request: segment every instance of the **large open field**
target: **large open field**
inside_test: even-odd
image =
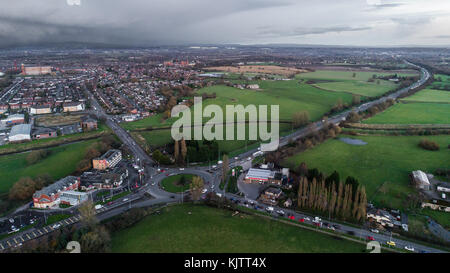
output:
[[[382,112],[362,122],[364,123],[371,124],[450,124],[450,104],[432,103],[398,103]]]
[[[4,193],[8,191],[12,185],[22,177],[34,177],[43,174],[48,174],[56,180],[57,179],[67,176],[75,171],[78,163],[83,158],[88,147],[92,144],[97,142],[99,140],[90,140],[77,143],[65,145],[48,149],[51,153],[48,157],[32,165],[28,165],[26,159],[29,152],[0,156],[0,193]]]
[[[333,237],[255,216],[243,215],[231,216],[232,212],[226,211],[204,206],[180,205],[163,209],[162,214],[149,216],[134,226],[116,233],[112,234],[112,252],[121,253],[146,253],[153,252],[172,253],[176,252],[181,253],[191,252],[202,253],[225,253],[229,252],[248,253],[263,252],[278,253],[299,252],[308,253],[345,252],[349,253],[364,252],[364,245]]]
[[[296,81],[259,81],[257,82],[262,90],[258,91],[250,90],[243,90],[231,87],[218,85],[201,89],[196,93],[201,94],[205,93],[210,94],[215,93],[217,98],[209,99],[203,101],[203,107],[214,104],[219,106],[223,109],[228,105],[253,105],[257,106],[262,105],[279,105],[280,115],[280,120],[291,121],[292,114],[298,111],[308,111],[311,120],[317,120],[334,106],[339,99],[344,103],[351,103],[351,94],[338,92],[324,91],[306,84],[300,84]],[[129,130],[153,127],[169,126],[178,118],[170,118],[164,122],[160,122],[162,116],[156,115],[149,118],[135,122],[122,124],[123,127]],[[139,132],[151,146],[160,146],[172,142],[169,129],[165,130],[156,130],[143,132]],[[245,147],[245,141],[219,141],[222,151],[230,152],[240,148]],[[280,124],[280,133],[287,132],[293,128],[288,124]],[[205,118],[204,122],[210,119]]]
[[[449,103],[450,105],[450,92],[448,91],[437,90],[431,89],[425,89],[413,94],[413,95],[402,99],[402,101],[409,102],[426,102],[445,103]]]
[[[388,81],[380,80],[379,83],[372,83],[359,81],[326,82],[314,84],[316,86],[323,89],[333,91],[343,92],[347,92],[363,96],[372,97],[381,95],[395,88],[396,84]]]
[[[347,71],[325,70],[318,70],[311,72],[298,74],[295,78],[302,79],[306,79],[329,80],[336,80],[338,81],[343,80],[347,80],[366,81],[374,76],[372,75],[383,76],[394,75],[396,73],[390,72],[376,72],[354,71]],[[418,75],[418,73],[398,73],[396,74],[399,76],[411,76]],[[353,77],[353,73],[355,73],[355,77]]]
[[[339,173],[342,180],[349,176],[354,176],[365,186],[368,194],[368,199],[378,205],[384,205],[399,208],[404,207],[407,194],[413,192],[412,188],[408,185],[409,181],[408,174],[414,170],[422,170],[428,172],[432,172],[439,168],[450,169],[450,151],[447,147],[450,143],[450,137],[445,136],[361,136],[355,137],[364,141],[368,144],[360,146],[347,144],[337,139],[331,139],[320,145],[286,159],[283,164],[291,168],[295,168],[302,162],[306,162],[308,168],[317,168],[321,171],[330,174],[336,169]],[[442,148],[438,151],[427,151],[418,147],[419,141],[425,138],[437,142]]]
[[[341,92],[346,92],[367,97],[372,97],[381,95],[396,88],[397,84],[389,81],[375,79],[374,82],[368,82],[369,79],[373,77],[373,75],[382,76],[392,75],[396,73],[392,72],[378,72],[356,71],[323,70],[317,70],[312,72],[297,74],[296,79],[305,79],[319,81],[313,85],[326,90]],[[400,76],[413,76],[417,74],[400,73],[396,74]]]

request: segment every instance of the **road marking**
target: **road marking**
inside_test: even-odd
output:
[[[4,245],[0,243],[1,250],[4,250],[6,248],[3,246]]]
[[[29,238],[27,239],[31,239],[31,236],[28,234],[25,235]]]
[[[15,239],[17,238],[13,238],[14,242],[17,244],[18,244],[17,240]]]
[[[10,248],[12,244],[8,241],[7,242],[7,243]]]
[[[67,220],[64,220],[64,222],[68,225],[71,223]]]

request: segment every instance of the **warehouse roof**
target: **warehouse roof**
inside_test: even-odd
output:
[[[10,137],[16,135],[23,134],[30,135],[31,131],[31,124],[19,124],[21,125],[17,125],[13,126],[10,132]]]
[[[245,178],[248,179],[252,179],[267,180],[274,177],[274,172],[270,170],[264,169],[250,168]]]

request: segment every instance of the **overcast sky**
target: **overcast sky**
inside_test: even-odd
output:
[[[445,0],[246,0],[0,0],[0,46],[9,46],[42,43],[65,42],[86,42],[137,45],[227,43],[253,44],[278,43],[341,45],[392,46],[405,45],[450,45],[450,1]]]

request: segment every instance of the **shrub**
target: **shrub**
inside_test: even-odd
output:
[[[432,151],[436,151],[439,150],[440,147],[439,146],[437,143],[426,139],[424,139],[420,141],[419,146],[424,149]]]

